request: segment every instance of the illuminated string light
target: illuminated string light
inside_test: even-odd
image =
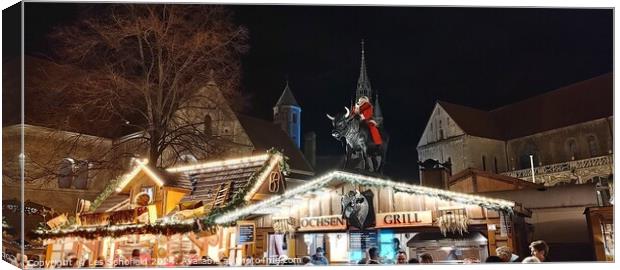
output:
[[[144,168],[147,163],[148,165],[148,159],[141,160],[137,159],[135,161],[137,165],[136,165],[132,171],[127,174],[124,175],[122,179],[119,183],[115,190],[117,192],[118,192],[122,191],[125,186]]]
[[[338,171],[333,171],[286,192],[281,195],[272,197],[252,205],[224,214],[216,219],[214,223],[221,224],[232,222],[254,213],[267,212],[266,210],[277,206],[286,200],[294,198],[298,199],[300,195],[315,191],[320,191],[327,184],[332,181],[340,180],[355,184],[390,187],[396,192],[403,192],[431,197],[437,197],[468,205],[477,205],[485,208],[511,212],[516,203],[511,201],[455,192],[451,191],[421,186],[396,182],[390,180]]]
[[[172,167],[167,169],[167,171],[172,173],[179,172],[191,171],[202,172],[207,172],[213,170],[220,170],[224,167],[229,168],[233,167],[237,167],[241,165],[246,165],[247,163],[260,162],[264,162],[269,158],[269,154],[261,154],[261,155],[232,159],[225,160],[213,161],[197,164],[187,165],[176,167]]]
[[[273,154],[267,168],[261,171],[263,172],[257,177],[257,181],[254,184],[250,191],[246,194],[244,199],[247,201],[251,199],[251,198],[258,190],[261,187],[265,180],[270,174],[277,165],[283,158],[281,154]]]

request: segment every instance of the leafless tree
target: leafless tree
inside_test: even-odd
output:
[[[71,130],[81,134],[92,134],[115,139],[112,147],[105,152],[92,153],[91,163],[105,167],[106,159],[136,155],[136,146],[142,146],[148,159],[157,166],[164,167],[184,154],[191,154],[199,158],[219,151],[233,143],[211,133],[204,125],[205,111],[211,110],[226,102],[238,109],[247,104],[239,90],[241,71],[240,57],[248,50],[248,31],[243,27],[235,24],[231,12],[222,6],[204,5],[102,4],[86,9],[75,23],[56,28],[49,37],[54,50],[53,60],[58,67],[38,72],[46,75],[39,79],[32,78],[27,88],[26,121],[42,123],[59,130]],[[119,139],[119,135],[134,134]],[[26,70],[38,68],[25,66]],[[78,138],[67,140],[75,142]]]

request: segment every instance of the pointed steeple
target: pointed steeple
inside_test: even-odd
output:
[[[285,88],[281,95],[276,104],[276,106],[294,106],[299,107],[299,106],[290,89],[288,80],[287,79]]]
[[[367,74],[365,59],[365,54],[364,41],[362,38],[361,43],[361,55],[360,72],[357,84],[356,95],[356,96],[355,100],[360,99],[358,98],[362,96],[366,96],[370,99],[372,99],[372,91],[370,81]]]

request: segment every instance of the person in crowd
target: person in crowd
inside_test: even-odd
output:
[[[372,247],[368,249],[368,258],[367,264],[380,264],[378,253],[378,249],[376,247]]]
[[[393,238],[392,241],[392,246],[394,257],[394,261],[397,261],[398,255],[401,250],[400,245],[400,240],[397,238]]]
[[[302,265],[307,266],[311,266],[315,264],[312,264],[312,260],[310,256],[306,256],[302,257]]]
[[[468,257],[463,260],[463,264],[471,264],[480,263],[480,260],[478,258],[472,257]]]
[[[521,259],[518,255],[514,254],[511,248],[507,246],[497,247],[496,252],[497,256],[504,262],[519,262],[522,260]]]
[[[420,259],[422,264],[432,264],[433,262],[433,258],[431,254],[428,253],[424,253],[420,255]]]
[[[142,266],[141,258],[141,254],[140,249],[133,249],[132,252],[130,262],[130,266]]]
[[[242,265],[245,266],[250,266],[254,265],[254,259],[253,257],[248,255],[249,256],[246,256],[243,260]]]
[[[407,258],[406,252],[402,250],[399,250],[397,254],[396,260],[396,264],[406,264],[408,263]]]
[[[15,265],[20,268],[21,268],[23,263],[23,269],[30,268],[30,266],[28,263],[28,259],[27,255],[19,253],[17,253],[15,261]]]
[[[199,259],[199,257],[196,250],[195,249],[191,249],[187,258],[191,266],[191,264],[193,264],[198,263]]]
[[[220,260],[220,266],[230,266],[229,263],[228,257],[222,257]]]
[[[418,259],[416,258],[412,258],[408,260],[408,264],[418,264],[420,263]]]
[[[106,260],[105,259],[103,256],[98,256],[95,262],[95,267],[105,267]]]
[[[184,259],[182,254],[178,254],[175,259],[175,266],[183,266],[187,265],[185,260]]]
[[[545,241],[541,240],[537,240],[537,241],[532,242],[529,247],[530,247],[531,255],[534,256],[540,260],[540,262],[549,262],[549,248]]]
[[[315,265],[328,265],[328,263],[327,259],[324,255],[324,251],[322,247],[317,247],[314,255],[312,255],[312,263]]]
[[[73,257],[70,259],[70,263],[69,267],[72,268],[78,268],[79,266],[78,259],[77,257]]]
[[[539,263],[541,262],[538,258],[534,256],[529,256],[531,257],[525,257],[527,258],[523,259],[522,263]]]
[[[487,263],[491,263],[504,262],[499,256],[490,256],[486,258],[485,262]]]

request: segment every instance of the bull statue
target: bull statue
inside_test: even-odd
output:
[[[374,219],[375,221],[373,202],[373,196],[372,191],[368,190],[364,192],[354,191],[353,190],[342,196],[341,201],[341,207],[342,217],[347,220],[349,224],[364,231],[365,228],[374,226]]]
[[[345,148],[345,159],[343,165],[344,169],[360,169],[364,171],[380,174],[382,175],[386,159],[388,140],[388,136],[380,126],[379,131],[383,140],[382,144],[375,144],[372,139],[367,121],[362,121],[358,114],[352,114],[349,108],[345,107],[345,113],[339,113],[334,116],[327,114],[327,118],[332,122],[332,136],[339,141],[344,142]],[[352,159],[353,155],[357,158]]]

